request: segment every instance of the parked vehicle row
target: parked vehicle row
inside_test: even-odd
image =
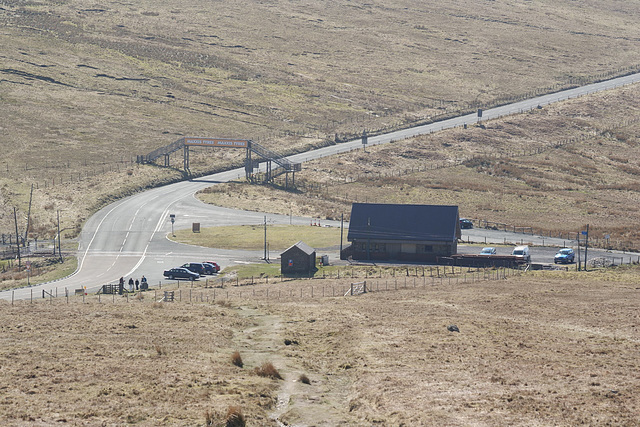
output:
[[[569,248],[563,248],[558,251],[554,257],[554,263],[560,263],[567,264],[575,262],[575,253],[573,249]],[[531,261],[531,257],[530,250],[528,246],[524,245],[525,246],[516,246],[512,251],[512,255],[523,258],[525,262],[529,263]],[[495,247],[484,247],[479,254],[484,255],[496,255],[497,251]]]
[[[175,279],[196,280],[202,276],[216,274],[220,271],[220,267],[217,263],[209,261],[203,262],[194,262],[186,263],[179,267],[169,269],[164,271],[163,275],[171,280]]]

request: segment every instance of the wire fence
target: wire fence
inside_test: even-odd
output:
[[[307,279],[294,279],[281,276],[244,279],[211,280],[186,282],[182,281],[160,282],[155,286],[145,291],[139,291],[105,294],[81,288],[77,289],[55,288],[49,291],[32,289],[29,298],[18,300],[12,296],[11,304],[35,303],[44,301],[51,304],[72,303],[111,303],[115,304],[135,302],[162,303],[166,301],[188,303],[220,303],[250,301],[274,301],[313,300],[324,298],[332,298],[356,295],[353,291],[352,277],[344,277],[344,272],[342,279],[323,277]],[[477,269],[462,267],[440,267],[430,269],[409,269],[412,275],[371,277],[366,278],[366,293],[388,292],[412,289],[427,289],[434,286],[453,286],[463,284],[472,284],[505,279],[523,274],[522,270],[505,268],[491,269]]]
[[[60,288],[56,287],[50,290],[31,289],[29,298],[16,300],[12,291],[11,304],[22,303],[34,303],[44,301],[54,304],[78,302],[89,303],[118,303],[141,302],[154,303],[175,302],[198,303],[238,303],[244,301],[288,301],[343,297],[364,293],[388,292],[412,289],[418,290],[436,286],[454,287],[463,284],[478,284],[491,281],[519,278],[529,270],[528,266],[524,268],[495,267],[421,266],[384,267],[376,266],[354,266],[327,271],[323,270],[305,278],[278,275],[243,278],[233,277],[213,277],[195,281],[161,281],[145,290],[130,291],[125,287],[122,292],[103,293],[104,287],[98,290]],[[587,264],[588,268],[613,268],[625,265],[640,265],[640,254],[621,254],[591,258]],[[577,269],[577,265],[555,266],[546,267],[566,271]],[[354,292],[354,285],[363,284],[367,292]],[[106,286],[111,289],[119,289],[115,284]]]

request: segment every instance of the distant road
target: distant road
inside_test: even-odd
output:
[[[269,224],[308,224],[310,219],[232,210],[204,204],[194,197],[194,193],[216,183],[226,182],[244,177],[244,169],[240,168],[192,180],[177,183],[149,190],[124,199],[105,207],[90,218],[83,229],[79,239],[78,258],[79,267],[73,275],[58,281],[0,293],[1,299],[25,299],[42,296],[42,289],[60,295],[67,289],[71,292],[86,286],[87,290],[97,290],[102,284],[116,283],[120,277],[140,277],[145,274],[152,286],[162,279],[162,271],[188,261],[211,260],[218,262],[222,267],[247,262],[258,262],[264,255],[263,251],[233,251],[202,248],[174,243],[165,237],[171,230],[170,213],[176,216],[175,229],[190,228],[193,222],[198,222],[204,227],[222,225],[261,224],[266,216]],[[555,102],[638,82],[640,78],[640,73],[535,98],[483,111],[482,121],[526,111]],[[451,119],[368,138],[368,145],[377,145],[477,122],[477,114],[469,114]],[[362,148],[360,139],[290,156],[291,161],[302,162]],[[336,222],[325,221],[327,225],[338,226]],[[275,259],[279,254],[269,254],[270,258]]]

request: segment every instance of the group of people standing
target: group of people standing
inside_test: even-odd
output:
[[[148,285],[147,280],[144,275],[140,280],[132,278],[129,279],[128,284],[129,288],[129,292],[134,292],[134,285],[136,290],[148,290]],[[124,291],[124,286],[125,280],[122,276],[119,281],[120,292]]]

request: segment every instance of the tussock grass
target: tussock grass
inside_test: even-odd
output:
[[[222,415],[216,411],[205,411],[205,427],[246,427],[246,420],[239,406],[230,406],[227,410],[226,415]]]
[[[301,374],[299,377],[299,381],[304,384],[310,385],[312,383],[306,374]]]
[[[240,408],[241,407],[233,406],[228,408],[227,414],[226,416],[225,427],[246,427],[246,421],[244,416]]]
[[[259,376],[274,379],[279,379],[279,380],[283,379],[281,375],[275,366],[270,362],[265,362],[260,366],[255,368],[255,373]]]
[[[242,358],[239,352],[240,351],[236,351],[232,354],[231,359],[232,364],[238,367],[242,368],[244,365]]]

